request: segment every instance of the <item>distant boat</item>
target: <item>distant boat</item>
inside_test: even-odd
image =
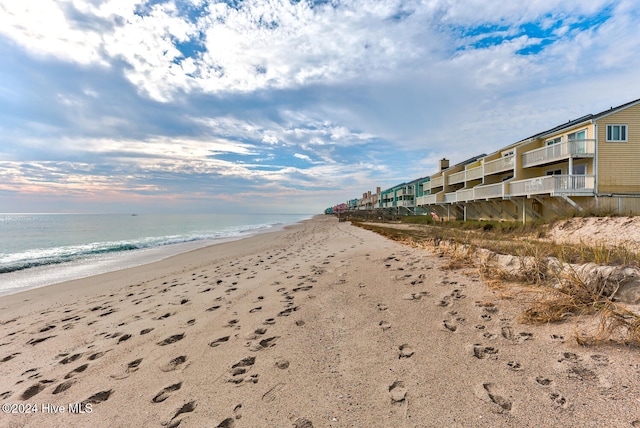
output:
[[[135,214],[131,214],[131,216],[137,216],[137,214],[133,213]]]

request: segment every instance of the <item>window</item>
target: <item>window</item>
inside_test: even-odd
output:
[[[576,164],[578,165],[573,165],[573,174],[576,175],[586,175],[586,164]]]
[[[616,125],[607,125],[606,130],[606,141],[611,142],[627,142],[627,125],[615,124]]]
[[[573,140],[582,140],[586,139],[586,130],[583,130],[573,133],[567,135],[568,140],[572,141]]]
[[[545,141],[545,145],[548,146],[562,142],[561,141],[561,137],[558,137],[553,139]]]
[[[548,176],[555,175],[560,175],[562,174],[562,170],[561,169],[558,169],[554,170],[550,170],[546,171],[546,175]]]

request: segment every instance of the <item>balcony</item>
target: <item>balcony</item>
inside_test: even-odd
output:
[[[591,139],[585,139],[583,140],[573,140],[565,141],[547,146],[527,152],[522,155],[523,168],[538,166],[572,158],[595,157],[595,140]]]
[[[509,187],[509,196],[528,196],[542,194],[574,196],[589,195],[593,194],[595,186],[595,175],[551,175],[529,179],[510,182]]]
[[[441,201],[441,196],[440,198],[438,194],[430,194],[432,195],[427,195],[420,197],[417,198],[417,205],[421,206],[426,205],[432,205],[437,203],[439,198]]]
[[[481,179],[483,176],[483,169],[482,165],[477,167],[471,168],[466,170],[466,181],[476,180],[477,179]]]
[[[414,192],[413,193],[413,188],[404,188],[402,189],[401,189],[396,192],[396,196],[399,197],[407,195],[408,196],[413,196]]]
[[[431,185],[430,186],[433,190],[433,188],[442,187],[444,183],[443,178],[443,176],[440,176],[435,178],[430,181]]]
[[[474,195],[475,199],[482,199],[499,198],[503,197],[504,193],[504,183],[495,183],[497,184],[483,185],[474,187]]]
[[[474,198],[474,188],[472,188],[468,189],[460,190],[456,192],[457,198],[457,202],[463,202],[472,201]]]
[[[450,192],[452,193],[448,193],[444,194],[443,202],[448,203],[453,203],[457,202],[457,196],[456,192]]]
[[[456,173],[450,174],[447,178],[447,182],[450,186],[451,185],[459,183],[464,183],[465,181],[465,171],[461,171]]]
[[[489,161],[484,163],[484,175],[488,175],[495,174],[511,170],[513,170],[514,166],[514,155],[512,155]]]

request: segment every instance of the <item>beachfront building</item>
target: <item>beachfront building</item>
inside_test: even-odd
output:
[[[594,114],[586,115],[507,146],[491,154],[481,154],[451,167],[446,159],[440,160],[440,171],[427,177],[413,181],[413,186],[404,183],[380,193],[380,208],[395,207],[409,207],[411,213],[433,213],[447,219],[483,219],[526,220],[564,215],[572,210],[580,211],[591,209],[628,215],[640,214],[640,147],[640,99]]]
[[[379,203],[380,187],[377,187],[375,194],[370,191],[364,193],[362,198],[358,200],[358,205],[357,210],[374,210],[379,207]]]
[[[445,168],[431,176],[431,194],[418,202],[419,206],[427,207],[441,216],[460,219],[481,218],[523,220],[556,216],[572,210],[596,209],[623,214],[640,214],[640,172],[635,165],[640,165],[640,100],[636,100],[596,114],[590,114],[527,138],[488,155],[481,156],[451,168]]]
[[[379,208],[385,209],[396,214],[405,215],[409,214],[413,215],[417,214],[421,214],[425,212],[424,208],[417,206],[416,202],[417,198],[422,197],[429,183],[430,177],[423,177],[407,183],[402,183],[380,192],[379,204]]]

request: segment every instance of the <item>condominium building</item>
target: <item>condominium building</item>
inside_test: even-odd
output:
[[[640,213],[640,99],[594,114],[589,114],[517,142],[488,155],[482,154],[450,167],[444,158],[439,171],[427,177],[399,185],[378,193],[378,209],[401,206],[411,207],[413,213],[432,212],[441,217],[461,219],[492,219],[523,220],[551,217],[564,214],[570,210],[598,209],[616,213],[634,215]]]

